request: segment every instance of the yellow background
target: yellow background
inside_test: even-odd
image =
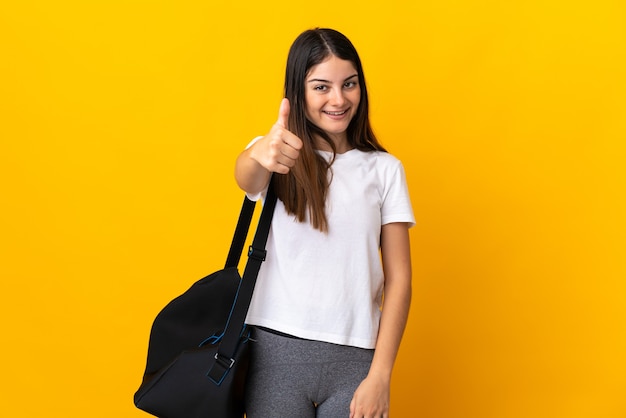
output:
[[[132,405],[132,396],[141,379],[151,319],[169,300],[223,263],[242,197],[232,178],[233,159],[252,137],[265,133],[276,119],[288,46],[301,31],[314,26],[334,26],[353,40],[362,57],[371,94],[373,126],[384,144],[405,163],[418,224],[411,232],[414,269],[414,296],[410,320],[393,379],[392,416],[434,418],[626,418],[626,207],[624,195],[626,179],[626,4],[620,0],[444,0],[365,2],[249,2],[113,0],[4,1],[0,7],[0,259],[1,416],[12,417],[147,417]]]

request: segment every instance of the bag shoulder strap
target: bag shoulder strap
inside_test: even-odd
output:
[[[215,357],[215,361],[207,376],[219,385],[235,362],[234,355],[244,328],[244,323],[253,293],[260,267],[266,256],[266,245],[277,198],[274,192],[272,183],[270,182],[256,232],[248,253],[248,260],[236,295],[231,314],[226,325],[223,337]],[[248,213],[243,210],[247,210],[248,200],[246,196],[233,241],[227,261],[227,266],[230,259],[239,261],[239,257],[232,254],[234,250],[239,250],[238,255],[242,252],[250,221]],[[240,239],[244,227],[246,234]],[[243,227],[239,224],[244,221]],[[248,225],[245,226],[246,218]],[[251,208],[254,209],[254,202]]]
[[[255,202],[251,200],[246,196],[244,196],[244,200],[242,206],[240,214],[225,264],[225,268],[234,267],[238,266],[243,249],[249,230],[255,207]]]

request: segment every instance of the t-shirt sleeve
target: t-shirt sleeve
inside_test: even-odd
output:
[[[382,212],[382,225],[398,222],[403,222],[408,223],[410,228],[415,225],[415,219],[409,194],[405,171],[401,162],[396,159],[396,163],[389,169],[385,179],[385,192],[383,197]]]

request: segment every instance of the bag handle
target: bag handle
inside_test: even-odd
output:
[[[248,259],[235,299],[231,312],[226,325],[223,337],[215,357],[215,361],[207,374],[210,379],[219,385],[235,362],[235,353],[241,336],[244,330],[244,323],[251,300],[256,281],[262,262],[265,261],[266,252],[265,248],[277,199],[273,187],[273,182],[270,181],[255,235],[248,252]],[[246,197],[244,202],[227,261],[227,267],[229,262],[238,261],[241,254],[251,219],[251,214],[248,214],[248,202],[252,203],[252,210],[255,204]],[[232,253],[238,249],[237,256]]]

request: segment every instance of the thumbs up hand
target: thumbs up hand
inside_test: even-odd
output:
[[[272,127],[268,134],[254,144],[250,151],[250,157],[256,161],[268,171],[286,175],[295,164],[303,144],[302,140],[288,130],[288,122],[290,110],[290,104],[288,99],[284,98],[281,102],[279,110],[278,120]]]

